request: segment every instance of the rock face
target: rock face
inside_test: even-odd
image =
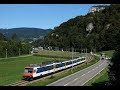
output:
[[[90,31],[89,32],[94,28],[93,23],[89,23],[86,28],[86,31]]]
[[[106,29],[110,29],[109,28],[111,24],[107,24],[106,27]]]
[[[86,28],[86,31],[88,31],[87,37],[89,35],[93,28],[94,28],[93,23],[89,23]]]
[[[89,13],[93,12],[92,13],[96,11],[100,12],[98,11],[105,9],[106,6],[92,6],[89,11]]]

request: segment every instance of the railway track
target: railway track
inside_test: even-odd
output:
[[[31,81],[29,81],[22,80],[17,82],[10,84],[4,86],[22,86],[22,85],[27,83]]]
[[[44,79],[50,77],[51,75],[50,73],[50,75],[40,78],[36,80],[30,81],[21,80],[17,82],[10,84],[4,86],[26,86],[26,85],[31,83],[36,82],[44,78]],[[89,63],[93,58],[93,56],[89,54],[88,53],[87,60]],[[60,74],[59,73],[58,71],[57,73],[53,73],[52,75]],[[68,71],[70,69],[69,67]],[[79,65],[75,66],[76,67]],[[64,69],[63,71],[65,71]],[[61,70],[60,72],[62,72]]]

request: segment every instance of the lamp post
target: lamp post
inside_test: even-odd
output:
[[[7,48],[6,50],[6,59],[7,57]]]
[[[82,53],[82,43],[81,45],[81,55]]]

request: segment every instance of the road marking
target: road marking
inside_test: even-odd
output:
[[[93,70],[86,72],[89,73]]]
[[[84,76],[86,74],[81,75]]]
[[[104,64],[105,60],[102,64],[98,65],[101,66],[103,64]]]
[[[70,83],[68,83],[63,86],[66,86]]]
[[[72,80],[74,81],[78,79],[77,77],[76,79]]]

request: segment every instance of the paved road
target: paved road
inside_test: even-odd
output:
[[[80,71],[74,74],[68,76],[59,80],[52,83],[46,86],[82,86],[91,79],[98,74],[105,68],[107,67],[108,63],[108,61],[106,60],[101,60],[99,61],[95,64]]]

